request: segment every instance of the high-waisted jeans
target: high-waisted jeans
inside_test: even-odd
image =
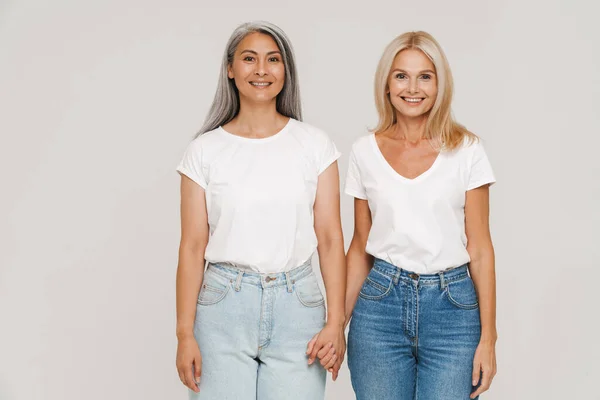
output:
[[[307,264],[284,273],[260,274],[224,265],[209,265],[205,273],[203,283],[199,294],[194,332],[202,357],[202,369],[198,394],[190,390],[190,400],[318,400],[324,398],[326,371],[318,362],[309,365],[306,353],[307,345],[311,338],[322,329],[325,323],[325,311],[324,300],[311,266]]]
[[[481,329],[478,302],[474,286],[465,265],[436,274],[415,274],[397,267],[377,258],[362,288],[353,313],[348,337],[348,362],[351,373],[351,380],[358,400],[467,400],[474,389],[472,385],[472,370],[474,354],[479,342]]]

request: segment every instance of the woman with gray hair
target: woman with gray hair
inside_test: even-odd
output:
[[[325,132],[301,121],[301,108],[295,61],[290,41],[282,30],[269,22],[245,23],[234,31],[227,45],[216,95],[205,123],[197,137],[189,145],[177,169],[181,175],[181,219],[182,229],[177,276],[177,366],[180,378],[189,389],[191,399],[304,399],[311,400],[324,398],[326,369],[336,378],[345,352],[344,325],[345,263],[339,205],[338,151]],[[310,263],[317,249],[327,295],[327,309]]]

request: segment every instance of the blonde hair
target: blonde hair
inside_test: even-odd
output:
[[[453,93],[453,81],[449,65],[444,53],[438,42],[427,32],[419,31],[416,32],[407,32],[397,37],[386,47],[378,65],[375,78],[375,98],[379,121],[374,131],[378,133],[389,129],[397,123],[396,111],[391,102],[387,93],[388,78],[394,59],[399,52],[406,49],[417,49],[423,52],[433,63],[437,74],[438,90],[436,99],[427,120],[425,137],[444,150],[454,150],[464,142],[465,138],[470,142],[476,141],[478,137],[469,131],[465,127],[454,120],[451,110],[451,104]]]

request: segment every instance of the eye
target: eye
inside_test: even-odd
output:
[[[398,79],[405,79],[406,77],[407,76],[403,73],[399,73],[395,75],[395,78]]]
[[[249,61],[248,62],[254,61],[254,57],[250,56],[246,56],[242,59],[245,61]]]
[[[269,62],[279,62],[279,58],[277,57],[271,57],[270,59],[269,57]]]
[[[429,80],[431,79],[431,75],[427,74],[424,74],[420,77],[425,80]]]

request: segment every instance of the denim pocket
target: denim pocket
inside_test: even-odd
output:
[[[455,281],[449,282],[445,290],[446,296],[450,302],[458,308],[471,310],[478,308],[478,303],[477,296],[473,282],[471,278],[467,276],[466,278]]]
[[[316,307],[324,304],[324,298],[322,294],[315,275],[311,272],[308,276],[302,278],[294,283],[295,292],[297,297],[302,304],[307,307]]]
[[[226,278],[220,276],[209,270],[205,272],[203,283],[198,298],[198,304],[203,305],[213,305],[218,303],[224,298],[230,289],[229,280]]]
[[[359,296],[365,299],[372,300],[378,300],[382,299],[388,295],[391,289],[392,285],[392,277],[377,271],[374,266],[371,270],[364,283],[359,294]]]

